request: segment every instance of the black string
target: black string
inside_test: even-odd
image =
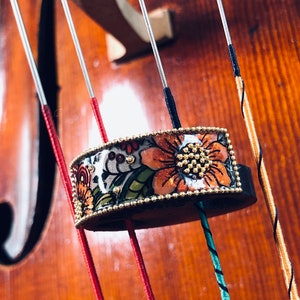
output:
[[[169,87],[165,87],[163,91],[164,91],[166,105],[168,109],[172,124],[174,128],[178,128],[177,129],[181,127],[181,123],[179,119],[178,115],[174,98]]]
[[[203,203],[200,201],[195,205],[197,206],[201,223],[206,239],[209,252],[213,263],[215,274],[220,291],[222,300],[229,300],[230,298],[229,294],[221,267],[218,254],[214,243],[211,230],[210,230],[205,211],[203,207]],[[164,92],[166,105],[168,109],[172,124],[174,128],[181,128],[181,123],[179,119],[174,98],[169,87],[165,87]]]
[[[288,296],[290,300],[291,298],[291,291],[292,285],[294,278],[294,271],[292,263],[290,261],[291,275],[291,276],[288,289]]]
[[[243,78],[241,81],[242,83],[242,90],[240,102],[240,108],[242,113],[242,117],[245,118],[244,111],[244,102],[245,96],[244,98],[245,94],[245,86]]]
[[[240,76],[240,70],[237,59],[236,53],[234,48],[232,44],[229,44],[228,47],[229,54],[232,65],[233,70],[235,78],[236,76]]]

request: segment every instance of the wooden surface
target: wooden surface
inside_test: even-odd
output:
[[[230,134],[238,162],[251,167],[258,199],[257,203],[245,209],[209,220],[230,294],[232,299],[259,300],[269,299],[278,300],[288,299],[268,213],[257,179],[254,160],[242,116],[217,5],[214,1],[185,1],[177,0],[160,3],[148,1],[149,10],[162,6],[173,9],[176,40],[160,52],[170,87],[177,102],[178,112],[183,126],[213,126],[226,127]],[[300,78],[300,33],[300,4],[294,0],[280,1],[224,1],[228,21],[261,144],[289,254],[294,266],[296,280],[299,286],[300,262],[299,253],[300,239],[299,202],[300,190],[298,179],[300,168],[299,156]],[[89,72],[110,139],[172,127],[164,104],[161,84],[152,55],[147,55],[120,65],[113,65],[107,60],[104,30],[70,2],[71,9]],[[93,294],[61,181],[58,177],[55,182],[53,202],[45,228],[36,247],[24,260],[14,265],[0,267],[0,299],[93,299]],[[136,231],[156,299],[220,299],[219,292],[200,222],[196,221],[181,225]],[[89,99],[61,6],[58,2],[56,8],[58,81],[59,85],[59,108],[53,113],[59,120],[59,132],[67,163],[87,148],[101,143],[89,104]],[[87,233],[105,299],[146,299],[131,248],[127,232]],[[7,118],[9,104],[16,101],[13,108],[18,112],[25,94],[29,105],[35,103],[34,89],[8,1],[4,0],[0,2],[1,58],[1,108],[1,157],[13,155],[6,147],[7,141],[2,140],[4,129],[15,124],[13,117]],[[20,1],[33,49],[36,56],[36,38],[40,1]],[[1,191],[7,188],[2,183],[16,180],[14,175],[2,159]],[[8,201],[14,206],[13,193],[6,190],[0,201]],[[11,132],[11,139],[18,138]]]

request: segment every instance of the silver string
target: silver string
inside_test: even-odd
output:
[[[39,100],[42,106],[43,105],[47,105],[47,101],[44,92],[39,75],[37,69],[35,61],[32,53],[30,44],[27,35],[18,4],[16,0],[10,0],[11,5],[20,34],[21,39],[24,47],[25,52],[29,65],[36,87]]]
[[[162,83],[164,89],[168,87],[168,86],[165,74],[160,57],[155,39],[152,28],[150,22],[147,10],[145,4],[144,0],[139,0],[140,5],[142,13],[144,18],[150,41],[155,59],[157,66],[158,70]]]
[[[223,27],[224,32],[226,39],[228,45],[232,45],[232,42],[229,29],[228,26],[226,17],[224,9],[222,2],[222,0],[217,0],[217,3],[221,19]]]
[[[89,77],[84,58],[82,52],[81,48],[77,35],[73,20],[70,11],[67,0],[61,0],[62,5],[64,10],[67,21],[70,31],[74,44],[77,54],[84,78],[88,91],[90,98],[94,98],[95,97],[91,82]]]

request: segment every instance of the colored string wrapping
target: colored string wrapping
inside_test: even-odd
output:
[[[147,296],[147,299],[151,300],[155,300],[154,296],[150,282],[146,269],[142,255],[137,238],[135,232],[132,221],[130,220],[126,220],[125,223],[126,226],[130,237],[130,239],[132,246],[135,250],[134,252],[135,258],[139,266],[139,271],[143,281],[143,285]]]
[[[67,0],[61,0],[70,31],[81,68],[90,98],[90,102],[95,119],[103,142],[106,143],[108,142],[108,138],[99,107],[97,99],[95,96],[86,66],[82,52],[81,48],[72,17],[70,11]],[[145,292],[148,300],[154,300],[154,296],[152,290],[150,282],[139,245],[132,222],[131,220],[126,220],[125,222],[130,239],[134,254],[142,280]]]
[[[136,235],[132,221],[127,219],[125,223],[129,236],[131,244],[138,267],[139,271],[143,284],[144,289],[148,300],[154,300],[154,296],[149,278],[145,265],[141,250]],[[108,137],[104,125],[97,100],[94,96],[91,100],[91,104],[95,119],[96,119],[102,139],[105,143],[108,142]]]
[[[69,178],[67,169],[62,150],[53,120],[51,111],[48,105],[37,69],[33,56],[27,35],[18,4],[16,0],[11,0],[11,5],[15,18],[18,29],[24,49],[32,75],[36,87],[39,100],[40,101],[42,114],[44,119],[58,167],[67,196],[69,205],[73,212],[71,183]],[[95,294],[98,300],[103,300],[102,293],[97,275],[90,251],[85,235],[83,231],[79,231],[78,234],[79,241],[84,255],[85,263],[86,263]]]
[[[241,104],[243,98],[243,113],[246,126],[252,150],[256,161],[259,181],[263,192],[266,204],[272,224],[274,237],[280,259],[282,269],[289,299],[296,300],[300,299],[298,293],[294,276],[293,266],[289,257],[284,238],[281,225],[278,216],[278,211],[274,199],[266,168],[262,155],[261,146],[258,139],[250,106],[246,93],[243,80],[241,76],[236,76],[236,83]]]
[[[232,43],[228,26],[222,2],[221,0],[217,0],[219,10],[223,26],[225,36],[227,41],[230,59],[232,66],[237,88],[239,99],[241,106],[241,110],[245,123],[253,154],[257,165],[258,176],[260,185],[262,189],[273,227],[274,238],[279,255],[284,277],[285,283],[287,289],[288,297],[293,300],[298,300],[299,297],[294,276],[294,272],[292,264],[288,254],[284,238],[278,216],[278,211],[274,199],[269,179],[262,155],[262,149],[257,134],[249,101],[245,89],[245,85],[240,73],[237,57]]]
[[[180,128],[181,126],[180,119],[179,119],[174,98],[168,85],[158,50],[149,18],[145,4],[144,0],[139,0],[140,5],[141,9],[145,22],[150,41],[155,59],[158,71],[162,82],[164,95],[165,95],[165,101],[169,114],[172,124],[174,128]],[[211,256],[216,278],[218,283],[221,295],[222,300],[230,300],[229,294],[224,278],[220,262],[215,245],[213,239],[212,233],[209,226],[208,222],[207,217],[203,208],[203,204],[199,201],[196,206],[198,207],[199,214],[202,227],[205,235],[208,248]]]
[[[151,285],[142,254],[134,228],[132,221],[127,219],[125,223],[130,239],[131,244],[138,267],[139,271],[143,284],[144,289],[148,300],[154,300],[154,297]],[[105,143],[108,142],[108,138],[101,115],[98,104],[97,100],[94,96],[91,100],[91,104],[92,108],[102,139]]]
[[[63,153],[56,131],[52,116],[50,109],[47,105],[41,105],[42,112],[46,125],[53,150],[61,177],[66,193],[68,200],[69,206],[72,213],[74,216],[74,210],[72,198],[72,187],[69,176]],[[97,299],[102,300],[103,298],[102,291],[99,282],[95,267],[90,250],[85,233],[82,229],[77,229],[77,233],[82,251],[83,256],[86,263],[91,282]]]
[[[199,216],[204,233],[206,240],[207,245],[212,261],[216,278],[219,288],[222,300],[230,300],[230,296],[225,280],[216,247],[214,242],[213,237],[208,221],[203,205],[204,204],[200,201],[195,205],[198,209]],[[180,120],[179,120],[176,107],[175,101],[173,97],[169,88],[168,87],[164,89],[166,105],[168,109],[172,124],[174,128],[180,128],[181,126]]]
[[[230,298],[228,289],[225,281],[224,276],[220,263],[219,257],[215,247],[214,242],[210,228],[208,223],[206,214],[204,209],[203,204],[200,200],[197,204],[199,215],[203,229],[207,242],[207,244],[211,258],[213,262],[215,274],[217,281],[221,294],[221,298],[225,300],[229,300]]]
[[[196,205],[198,209],[199,216],[204,233],[206,239],[207,245],[214,267],[214,271],[219,288],[221,295],[221,299],[226,300],[230,300],[229,292],[227,287],[219,258],[213,238],[211,230],[208,221],[203,204],[200,200]],[[181,124],[177,112],[175,101],[173,97],[169,88],[165,88],[164,91],[166,103],[169,112],[173,127],[176,128],[180,128]]]
[[[206,240],[208,248],[212,261],[216,278],[219,288],[222,300],[230,300],[229,292],[226,284],[221,265],[210,227],[208,221],[203,205],[204,204],[200,201],[195,205],[198,209],[199,216]],[[174,128],[180,128],[181,126],[180,120],[179,120],[176,107],[175,101],[170,91],[169,87],[164,89],[166,105],[168,109],[172,124]]]

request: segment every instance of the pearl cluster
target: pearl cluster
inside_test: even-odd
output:
[[[176,166],[183,170],[184,173],[190,176],[194,177],[203,178],[205,173],[209,168],[212,163],[208,155],[210,151],[201,147],[200,143],[190,143],[181,149],[181,152],[176,155],[177,162]]]

